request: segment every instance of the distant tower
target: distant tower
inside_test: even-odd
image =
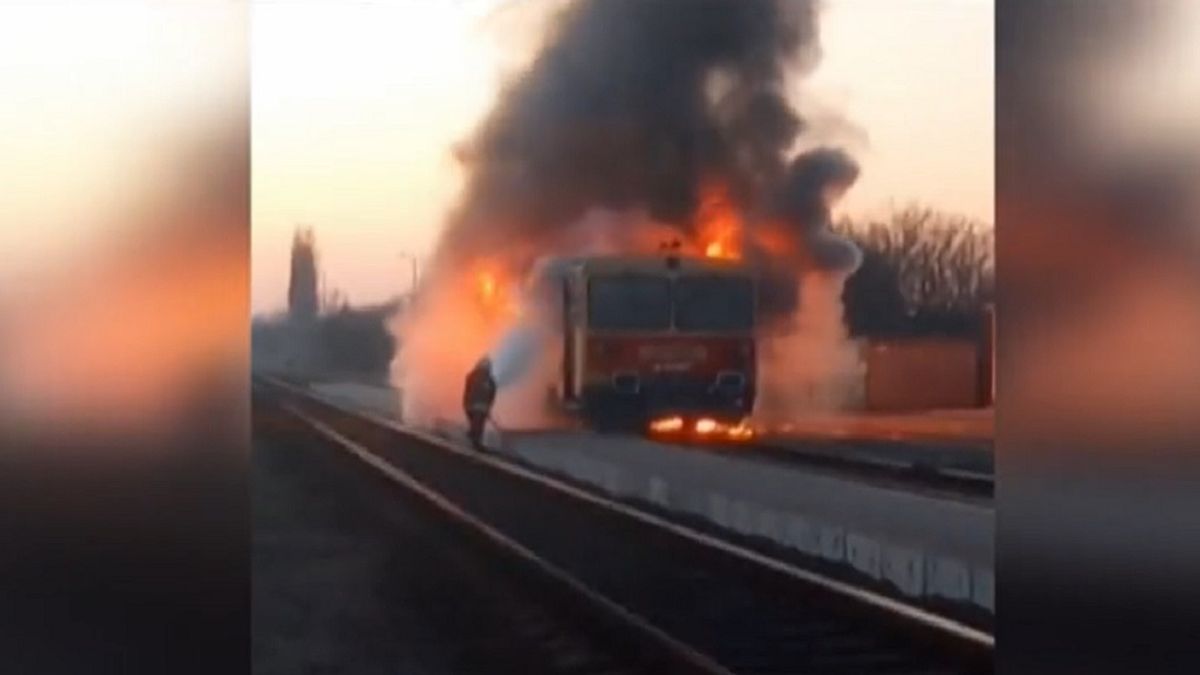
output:
[[[291,254],[291,266],[288,299],[289,314],[293,319],[310,320],[316,317],[318,309],[318,280],[314,236],[311,228],[300,228],[294,235]]]

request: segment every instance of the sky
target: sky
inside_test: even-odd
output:
[[[502,77],[519,68],[536,43],[542,12],[537,1],[515,5],[515,10],[496,12],[501,0],[255,3],[252,7],[251,50],[252,126],[252,312],[270,312],[285,308],[291,238],[297,226],[310,226],[315,232],[324,284],[357,305],[385,300],[407,289],[410,255],[426,256],[434,245],[444,212],[453,204],[463,176],[450,155],[454,143],[465,138],[493,101]],[[862,165],[861,177],[839,206],[839,213],[871,216],[914,201],[990,223],[993,219],[994,8],[990,0],[828,0],[821,21],[823,61],[794,94],[800,111],[831,111],[858,130],[830,137],[845,142]]]

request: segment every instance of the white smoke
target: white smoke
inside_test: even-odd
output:
[[[505,334],[491,351],[492,373],[498,387],[502,389],[517,382],[529,373],[536,361],[540,351],[544,348],[545,338],[540,328],[531,322],[523,321],[515,326]]]
[[[774,333],[761,335],[759,342],[759,388],[754,417],[757,423],[766,426],[780,425],[805,415],[859,407],[861,403],[863,375],[865,367],[858,345],[850,339],[843,318],[842,288],[848,275],[844,273],[808,272],[800,278],[799,306],[791,322]]]
[[[503,326],[496,326],[480,313],[475,296],[474,280],[466,272],[455,276],[445,275],[423,287],[416,305],[399,314],[390,326],[399,347],[392,365],[391,382],[401,392],[404,419],[408,422],[428,426],[440,420],[462,420],[462,394],[466,374],[495,341]]]
[[[490,352],[492,372],[498,387],[497,398],[493,415],[495,423],[506,428],[548,428],[562,426],[564,422],[555,402],[555,384],[561,376],[561,335],[558,330],[557,313],[553,298],[544,297],[535,283],[528,288],[522,300],[520,319],[502,335]],[[533,278],[536,283],[541,272],[535,271]]]

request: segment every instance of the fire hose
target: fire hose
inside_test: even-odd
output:
[[[502,438],[505,430],[497,419],[494,414],[492,414],[490,410],[484,418],[479,441],[479,445],[482,447],[486,447],[483,443],[483,432],[485,432],[489,424],[495,431],[498,438]]]

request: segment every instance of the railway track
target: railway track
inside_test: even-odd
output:
[[[417,672],[601,674],[680,673],[727,673],[702,656],[609,607],[531,555],[395,469],[383,471],[351,452],[330,452],[331,446],[349,450],[338,434],[293,406],[255,396],[255,503],[256,536],[267,541],[255,548],[255,672],[294,672],[333,667],[361,672],[395,672],[398,662]],[[310,629],[297,644],[286,644],[299,617]],[[380,625],[392,627],[395,635],[380,635]],[[295,562],[298,553],[317,560]],[[286,517],[271,516],[280,510],[291,511]],[[363,574],[375,567],[382,575]]]
[[[889,439],[849,437],[789,438],[766,435],[750,443],[701,441],[658,435],[648,439],[669,444],[682,444],[694,449],[740,456],[751,460],[788,466],[801,466],[886,487],[978,502],[988,502],[994,498],[994,473],[990,462],[976,457],[966,461],[953,458],[966,448],[977,454],[991,453],[987,450],[976,450],[974,446],[985,447],[986,443],[979,439],[952,443],[942,439]],[[518,437],[527,434],[537,434],[536,430],[500,429],[503,435]],[[457,427],[456,423],[448,423],[446,427]]]
[[[489,553],[497,568],[514,571],[526,587],[536,588],[569,616],[586,617],[572,623],[593,635],[583,642],[608,645],[618,655],[638,655],[621,666],[629,672],[843,673],[947,673],[992,671],[993,639],[985,633],[909,605],[804,570],[703,533],[572,487],[493,456],[479,455],[434,437],[364,417],[277,382],[268,385],[275,400],[330,446],[430,508]]]
[[[871,441],[810,443],[808,448],[800,449],[795,444],[788,446],[767,440],[756,444],[749,449],[752,454],[766,461],[811,467],[891,486],[933,492],[948,496],[990,500],[994,497],[994,474],[941,465],[936,462],[903,457],[903,453],[890,453],[886,451],[887,442]],[[865,444],[884,446],[882,450],[868,454],[854,451],[855,447]]]

